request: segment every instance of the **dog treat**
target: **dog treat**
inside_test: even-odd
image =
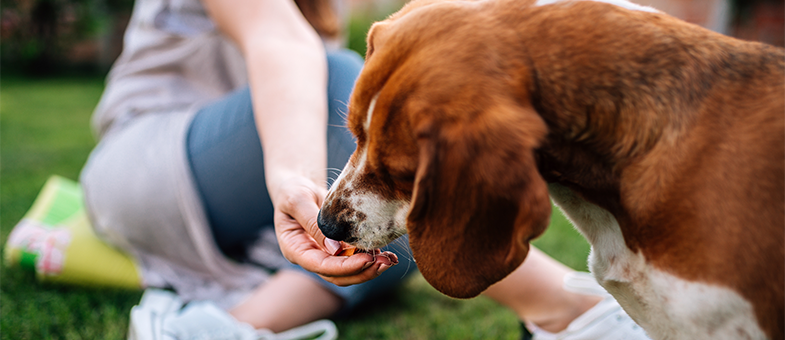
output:
[[[377,249],[375,250],[369,250],[361,249],[351,245],[341,242],[341,248],[335,252],[334,256],[350,256],[361,253],[365,253],[373,255],[377,255],[381,253],[381,251]]]
[[[342,242],[342,247],[338,250],[336,252],[335,256],[350,256],[354,254],[358,251],[358,248],[350,245],[344,244]]]

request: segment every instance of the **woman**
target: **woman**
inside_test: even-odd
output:
[[[279,332],[348,310],[369,297],[389,290],[415,269],[412,263],[399,264],[395,254],[332,256],[339,244],[325,239],[316,226],[317,211],[326,193],[327,168],[342,168],[355,146],[349,133],[342,127],[350,90],[362,65],[362,59],[348,51],[327,47],[338,31],[338,21],[329,2],[318,0],[231,0],[138,0],[125,37],[124,51],[109,74],[107,87],[91,121],[100,141],[80,176],[93,226],[103,239],[133,254],[142,264],[145,283],[151,287],[172,287],[183,300],[208,300],[228,311],[230,318],[206,311],[196,318],[179,318],[180,312],[163,323],[170,333],[181,335],[209,332],[211,327],[246,332],[249,327]],[[487,291],[487,295],[509,307],[538,330],[561,331],[580,315],[596,306],[601,297],[570,293],[561,289],[561,280],[570,270],[535,250],[517,272]],[[276,252],[276,241],[284,257],[300,267],[287,264]],[[226,322],[205,322],[211,318]]]

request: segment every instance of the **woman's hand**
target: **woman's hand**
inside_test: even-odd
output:
[[[398,263],[397,256],[390,252],[384,252],[378,255],[361,253],[350,256],[333,256],[340,247],[339,242],[326,238],[321,232],[317,225],[317,218],[320,207],[327,190],[315,184],[309,179],[301,177],[293,177],[284,181],[278,186],[273,198],[275,209],[275,228],[279,244],[283,254],[288,260],[308,270],[318,274],[326,280],[340,286],[344,286],[361,283],[373,279],[393,265]]]

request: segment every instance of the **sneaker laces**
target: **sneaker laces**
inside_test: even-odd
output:
[[[256,331],[259,336],[257,340],[299,340],[303,339],[324,340],[333,340],[337,339],[338,333],[336,325],[331,320],[323,319],[302,326],[296,327],[280,333],[273,333],[270,331],[265,329]]]

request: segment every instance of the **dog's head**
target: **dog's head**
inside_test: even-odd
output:
[[[419,0],[408,5],[385,21],[374,24],[369,33],[366,63],[350,100],[348,125],[357,138],[358,147],[330,191],[320,213],[319,225],[325,235],[364,248],[375,248],[385,245],[408,231],[414,258],[427,281],[446,295],[457,297],[473,297],[518,267],[528,252],[530,240],[540,234],[547,225],[551,210],[546,185],[536,168],[534,151],[545,137],[546,125],[527,100],[532,83],[524,59],[511,46],[516,35],[493,15],[493,4],[488,2]]]

